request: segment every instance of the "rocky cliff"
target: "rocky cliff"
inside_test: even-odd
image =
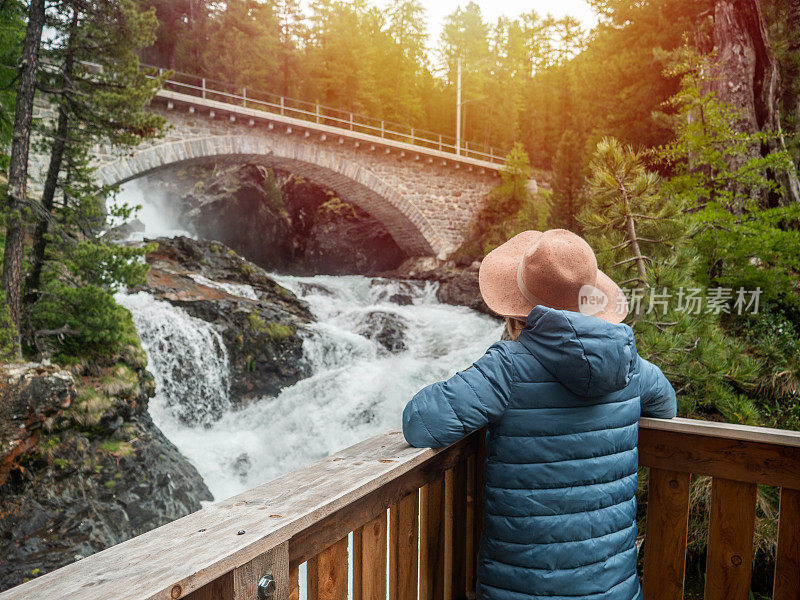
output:
[[[147,414],[148,397],[152,394],[152,379],[145,369],[146,358],[139,348],[129,348],[124,354],[88,364],[78,364],[66,369],[40,364],[9,364],[0,366],[0,556],[0,590],[6,589],[202,508],[200,503],[212,497],[196,470],[163,435]]]

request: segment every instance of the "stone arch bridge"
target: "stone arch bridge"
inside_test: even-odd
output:
[[[492,151],[485,153],[458,147],[441,136],[376,121],[348,113],[331,113],[329,109],[276,97],[260,101],[244,88],[237,93],[223,92],[202,82],[202,86],[168,81],[152,102],[151,110],[165,117],[170,125],[164,137],[149,141],[125,153],[108,148],[96,149],[97,175],[104,184],[121,184],[175,164],[207,162],[249,162],[286,170],[328,187],[343,199],[355,204],[380,221],[401,248],[411,256],[433,255],[442,258],[458,247],[483,198],[496,185],[503,160]],[[33,157],[31,193],[35,194],[44,168],[43,157]],[[48,108],[39,108],[45,117],[54,116]]]

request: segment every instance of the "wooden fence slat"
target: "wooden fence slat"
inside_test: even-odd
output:
[[[419,491],[408,495],[390,508],[389,599],[394,600],[417,600],[418,564],[418,545]]]
[[[706,567],[705,600],[750,600],[750,584],[752,565],[757,485],[719,478],[713,478],[711,508]]]
[[[466,499],[465,532],[466,538],[465,542],[466,560],[466,588],[469,593],[475,588],[475,566],[477,550],[475,546],[475,541],[473,533],[475,525],[476,481],[476,465],[475,456],[469,456],[466,462],[466,472],[467,476],[466,487]]]
[[[779,523],[774,583],[773,600],[796,600],[800,591],[800,491],[786,488],[781,488]]]
[[[649,600],[682,600],[684,596],[684,586],[689,507],[690,474],[651,468],[649,475],[644,556],[643,595]]]
[[[358,578],[360,598],[364,600],[384,600],[386,596],[387,540],[387,520],[385,511],[361,528],[358,537],[354,536],[354,547],[353,551],[354,561],[354,568],[358,567],[360,574]],[[354,575],[354,599],[359,597],[356,593],[356,578]],[[360,560],[355,559],[358,554]]]
[[[444,526],[443,517],[444,475],[442,474],[421,489],[420,516],[420,563],[419,600],[443,600],[444,592],[444,546],[443,542]]]
[[[348,588],[348,539],[345,537],[307,562],[307,600],[347,600]]]
[[[466,572],[467,530],[464,526],[467,518],[467,461],[461,461],[452,470],[453,475],[452,496],[452,537],[450,541],[452,551],[451,566],[451,592],[453,600],[465,600],[467,591]]]
[[[294,567],[290,569],[289,576],[289,587],[290,591],[289,596],[289,600],[300,600],[299,577],[299,567]]]
[[[444,600],[453,600],[452,577],[453,553],[453,529],[454,525],[453,516],[453,499],[454,495],[453,488],[453,469],[451,468],[444,472],[444,488],[442,522],[443,530],[443,596]]]
[[[362,580],[363,568],[362,562],[363,556],[360,550],[362,547],[362,526],[353,531],[353,539],[352,543],[353,551],[353,600],[364,600]]]
[[[725,479],[800,490],[800,447],[721,437],[715,437],[670,431],[640,428],[638,448],[640,465]]]
[[[478,434],[475,458],[475,506],[473,536],[474,562],[473,579],[477,582],[478,555],[480,548],[480,543],[483,527],[484,492],[485,474],[485,464],[487,459],[486,438],[486,434],[485,430],[480,430]]]

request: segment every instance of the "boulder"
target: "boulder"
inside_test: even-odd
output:
[[[404,339],[407,327],[397,316],[387,312],[379,311],[371,311],[365,316],[356,329],[356,332],[365,337],[376,341],[387,351],[391,353],[398,353],[408,349]]]

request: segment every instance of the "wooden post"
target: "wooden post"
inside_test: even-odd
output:
[[[246,103],[247,99],[246,92],[246,87],[243,87],[243,96],[242,94],[243,102],[243,107],[247,108],[246,107]]]
[[[280,99],[280,113],[283,117],[284,113],[284,97],[281,96]]]
[[[278,546],[243,565],[232,570],[208,584],[187,595],[185,600],[258,600],[257,586],[261,577],[270,573],[275,581],[275,600],[290,600],[290,582],[288,556],[288,541]],[[172,592],[179,598],[180,590]]]
[[[415,132],[413,126],[411,129],[411,144],[414,145],[415,143]]]
[[[389,579],[389,600],[417,600],[418,562],[418,543],[419,491],[409,495],[390,508]]]
[[[644,557],[643,595],[649,600],[682,600],[684,596],[684,585],[689,507],[689,491],[690,477],[689,473],[669,471],[655,468],[650,468]]]
[[[349,127],[352,132],[354,128],[354,117],[352,112],[350,113],[349,114]]]
[[[421,488],[420,549],[420,578],[419,600],[443,600],[444,594],[444,523],[443,519],[444,479],[443,473],[438,478]]]
[[[475,566],[477,555],[477,550],[475,546],[475,538],[473,534],[475,527],[476,491],[476,458],[474,454],[468,457],[466,465],[467,478],[466,491],[466,512],[464,526],[466,537],[465,543],[466,559],[466,587],[468,594],[474,591],[475,583]]]
[[[202,77],[201,84],[201,95],[204,100],[206,97],[206,79]]]
[[[348,539],[345,537],[307,562],[307,600],[347,600],[348,586]]]
[[[712,481],[712,498],[706,566],[705,600],[749,600],[752,566],[757,484],[746,483],[715,477]]]
[[[381,121],[381,136],[382,138],[385,137],[385,123],[382,119]]]
[[[800,591],[800,491],[787,488],[781,488],[780,509],[773,596],[773,600],[790,600],[795,599]]]
[[[315,108],[315,121],[318,125],[320,121],[320,107],[319,103],[316,103]]]
[[[440,133],[438,136],[438,147],[439,151],[442,151],[442,136]]]

